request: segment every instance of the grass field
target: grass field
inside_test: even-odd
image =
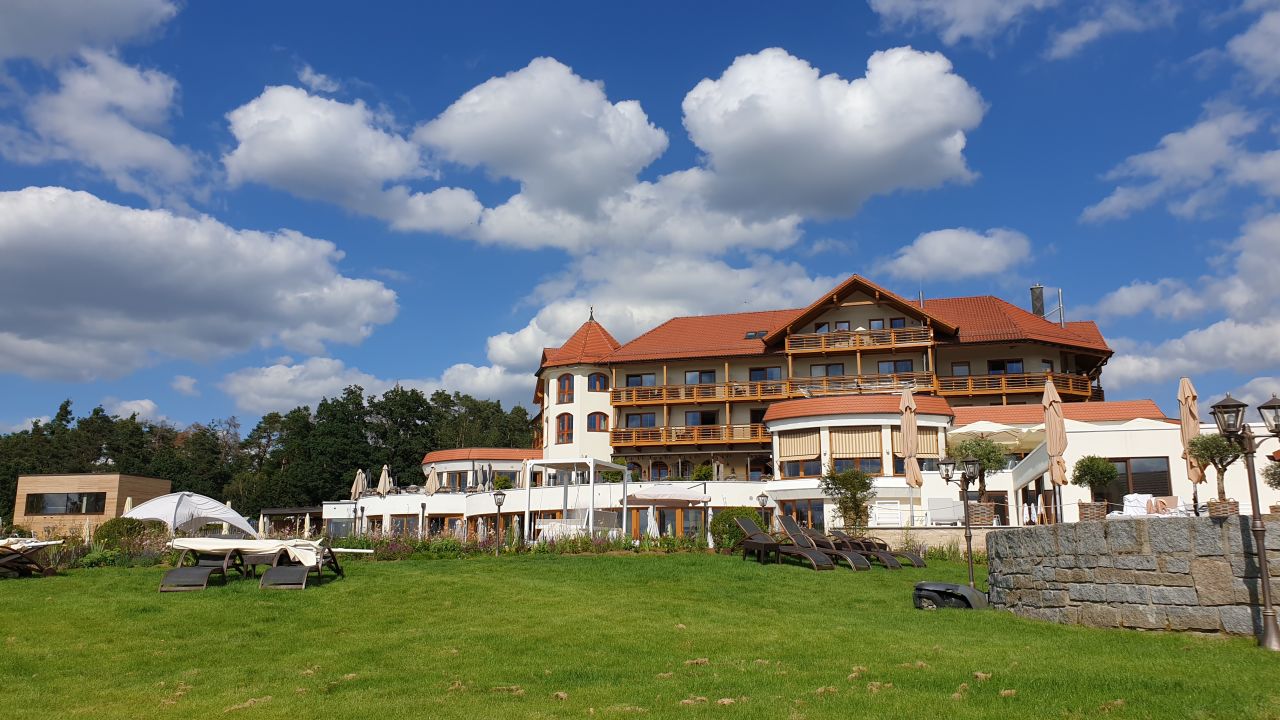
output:
[[[1004,613],[912,610],[910,588],[918,579],[962,580],[962,565],[892,571],[816,573],[797,566],[762,566],[725,555],[582,557],[526,556],[489,559],[349,563],[347,577],[298,592],[263,592],[250,580],[189,594],[156,594],[161,569],[83,569],[50,579],[0,580],[0,681],[9,718],[320,718],[665,717],[696,718],[1075,718],[1280,718],[1280,658],[1256,649],[1250,640],[1083,629],[1025,621]]]

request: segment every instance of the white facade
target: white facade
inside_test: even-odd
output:
[[[545,383],[542,411],[544,457],[549,459],[591,457],[608,460],[612,454],[609,431],[613,418],[613,409],[610,400],[610,373],[603,368],[590,364],[548,368],[542,371],[540,381]],[[558,423],[561,416],[566,414],[572,418],[572,439],[562,443]],[[573,393],[570,402],[560,402],[560,379],[563,375],[572,378]],[[604,381],[603,390],[590,390],[591,375],[597,375]],[[602,424],[598,430],[589,429],[593,414]]]

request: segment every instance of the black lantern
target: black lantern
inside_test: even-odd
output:
[[[963,472],[972,479],[978,478],[980,470],[980,461],[976,458],[971,456],[963,459],[961,462],[963,468]]]
[[[493,495],[493,500],[499,511],[505,500],[505,493],[501,490],[496,490]]]
[[[1280,436],[1280,400],[1274,393],[1272,398],[1258,407],[1258,411],[1267,430],[1270,434]]]
[[[952,480],[957,462],[952,458],[948,456],[938,461],[937,465],[940,476],[944,481],[949,482]]]
[[[1240,434],[1244,426],[1244,419],[1247,408],[1246,404],[1235,399],[1228,393],[1225,398],[1211,406],[1210,411],[1221,434],[1227,437],[1235,437]]]
[[[755,498],[762,509],[769,503],[769,498],[767,494],[762,493]]]

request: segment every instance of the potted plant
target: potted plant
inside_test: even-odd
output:
[[[1217,476],[1218,499],[1208,501],[1209,516],[1214,517],[1225,517],[1239,514],[1239,503],[1235,500],[1226,498],[1225,473],[1228,467],[1241,456],[1242,452],[1239,446],[1224,436],[1215,433],[1196,436],[1189,444],[1189,451],[1192,457],[1205,466],[1211,466],[1215,469]]]
[[[1280,490],[1280,462],[1270,462],[1262,473],[1264,481],[1268,487],[1276,490]],[[1269,508],[1270,514],[1280,514],[1280,504],[1272,504]]]
[[[1089,455],[1079,459],[1074,466],[1071,479],[1072,484],[1091,489],[1091,502],[1079,502],[1080,521],[1104,520],[1107,512],[1107,502],[1092,502],[1092,497],[1105,491],[1118,478],[1118,470],[1115,464],[1105,458],[1093,455]]]
[[[1006,463],[1004,451],[999,445],[986,438],[971,438],[952,445],[949,451],[954,458],[974,457],[979,461],[978,494],[978,502],[970,505],[970,523],[974,526],[991,526],[995,524],[996,512],[995,503],[990,502],[986,482],[986,475],[1004,470]]]

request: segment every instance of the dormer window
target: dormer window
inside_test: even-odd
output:
[[[753,331],[748,331],[745,335],[745,339],[761,339],[767,335],[767,330],[755,330]]]

